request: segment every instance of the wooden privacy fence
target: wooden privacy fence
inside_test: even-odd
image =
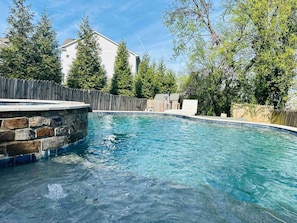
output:
[[[278,111],[273,111],[272,114],[271,119],[271,123],[276,124],[278,124],[290,126],[297,127],[297,111],[282,111],[276,110]]]
[[[146,108],[147,100],[125,96],[113,95],[95,90],[88,90],[72,89],[49,81],[31,80],[12,79],[0,77],[0,98],[19,99],[53,100],[76,101],[84,102],[91,105],[92,110],[103,110],[126,111],[144,111]]]

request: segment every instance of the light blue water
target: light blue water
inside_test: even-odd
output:
[[[0,170],[0,210],[1,222],[171,222],[297,222],[297,136],[268,129],[211,124],[170,117],[148,116],[104,116],[92,113],[89,120],[89,140],[87,148],[83,148],[75,153],[45,161],[18,167]]]

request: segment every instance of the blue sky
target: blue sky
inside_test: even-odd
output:
[[[172,58],[173,39],[167,28],[163,25],[162,18],[164,11],[173,0],[41,0],[27,0],[26,2],[31,5],[31,10],[34,14],[36,20],[39,19],[41,13],[45,8],[51,19],[53,27],[57,33],[57,39],[60,45],[66,38],[77,38],[77,32],[79,23],[84,16],[88,16],[91,26],[97,31],[118,43],[122,40],[126,41],[128,49],[142,57],[146,51],[152,59],[157,60],[163,59],[169,68],[177,72],[185,69],[185,65],[179,61],[173,61]],[[0,36],[4,37],[7,26],[7,18],[9,14],[9,10],[12,5],[12,0],[0,0],[0,7],[1,11],[0,16]]]

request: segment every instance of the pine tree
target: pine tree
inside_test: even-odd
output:
[[[177,82],[174,72],[172,70],[168,70],[165,75],[164,82],[163,93],[169,93],[167,92],[173,93],[177,92]]]
[[[10,14],[8,18],[8,31],[6,36],[9,40],[10,46],[5,48],[1,50],[0,55],[0,75],[5,77],[27,79],[33,79],[34,77],[32,72],[32,64],[34,64],[34,54],[33,45],[31,39],[34,27],[32,23],[33,15],[30,11],[31,5],[25,5],[26,1],[24,0],[13,0],[13,6],[10,10]]]
[[[139,65],[139,69],[138,73],[135,78],[135,93],[136,97],[141,98],[153,98],[154,96],[154,87],[153,83],[154,75],[154,65],[151,65],[150,62],[150,58],[148,54],[145,54],[142,59]]]
[[[177,84],[175,76],[172,70],[168,70],[163,60],[160,60],[158,64],[156,69],[154,69],[154,95],[158,94],[162,94],[175,93],[177,90]]]
[[[83,89],[90,89],[101,90],[106,84],[107,79],[106,72],[101,63],[101,59],[99,55],[101,50],[99,45],[94,34],[93,30],[90,25],[87,17],[82,19],[78,33],[79,41],[78,41],[76,58],[72,64],[67,81],[67,84],[69,87]]]
[[[129,54],[128,50],[124,41],[122,41],[118,46],[117,54],[115,59],[114,70],[114,74],[112,80],[110,93],[116,95],[134,96],[133,89],[133,78],[131,70],[129,63]]]
[[[157,63],[157,68],[155,73],[154,76],[154,94],[164,93],[168,93],[169,92],[165,90],[165,80],[166,66],[163,60],[164,59],[160,60],[158,64]]]
[[[59,57],[58,43],[56,39],[56,33],[53,29],[51,25],[51,21],[49,20],[48,16],[45,11],[42,14],[41,19],[37,25],[36,30],[32,38],[34,46],[34,60],[35,64],[34,69],[34,79],[47,80],[51,80],[58,83],[61,83],[62,78],[61,65]]]

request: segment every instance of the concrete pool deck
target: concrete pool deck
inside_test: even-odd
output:
[[[207,120],[212,122],[231,123],[242,125],[241,124],[247,125],[251,125],[261,127],[259,126],[265,127],[269,127],[277,129],[282,130],[288,131],[297,134],[297,129],[296,127],[281,125],[267,123],[255,122],[251,122],[244,119],[229,117],[210,116],[189,115],[185,114],[180,114],[169,111],[171,112],[166,112],[164,113],[171,114],[180,115],[184,116],[198,119],[203,120]]]

